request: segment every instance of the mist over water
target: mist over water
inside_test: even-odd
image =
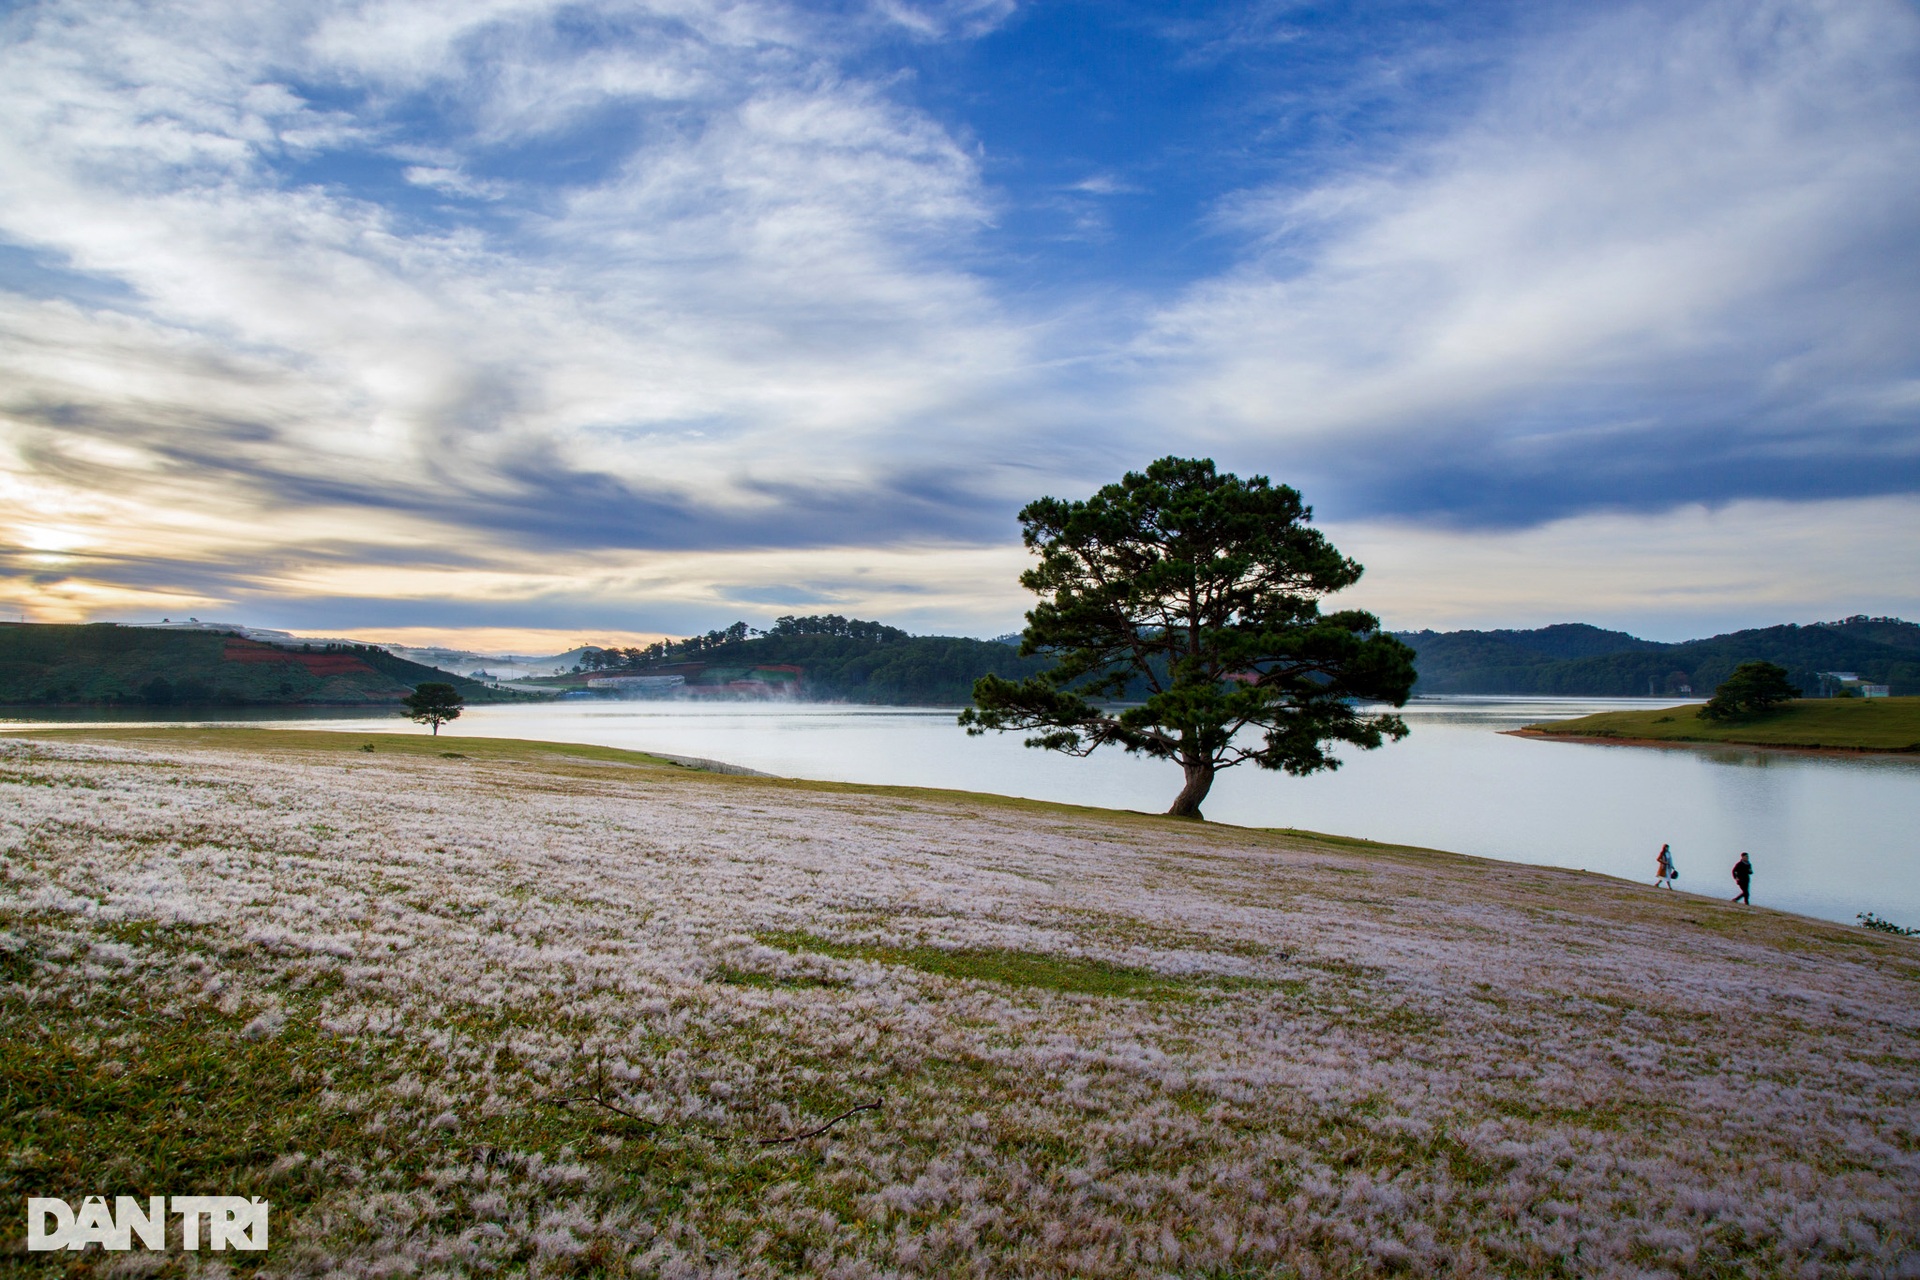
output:
[[[1646,703],[1641,700],[1423,699],[1405,708],[1412,736],[1374,752],[1345,751],[1339,771],[1301,779],[1241,767],[1222,774],[1204,808],[1210,820],[1247,826],[1287,827],[1437,848],[1510,861],[1580,868],[1651,884],[1660,843],[1672,844],[1682,892],[1732,897],[1731,865],[1743,849],[1752,856],[1755,903],[1851,923],[1860,911],[1920,926],[1920,758],[1804,755],[1729,747],[1659,749],[1526,740],[1501,733],[1527,723]],[[1023,748],[1018,734],[967,738],[954,724],[954,710],[841,705],[598,700],[471,707],[446,734],[575,742],[714,759],[781,776],[861,783],[939,787],[1151,812],[1163,811],[1179,788],[1177,766],[1105,751],[1083,760]],[[165,716],[172,722],[273,724],[369,733],[424,733],[402,717],[321,711],[295,716],[277,710],[244,716],[228,711]],[[89,720],[125,721],[118,713]]]

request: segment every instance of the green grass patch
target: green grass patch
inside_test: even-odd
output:
[[[942,948],[936,946],[838,942],[800,931],[769,931],[755,935],[760,942],[797,954],[811,953],[897,965],[942,977],[1075,994],[1150,1000],[1186,999],[1201,995],[1241,991],[1278,991],[1290,996],[1298,996],[1307,985],[1299,979],[1275,979],[1222,974],[1170,975],[1139,967],[1118,965],[1101,960],[991,947]],[[797,985],[758,974],[763,980],[749,985]]]
[[[651,768],[670,768],[672,762],[644,753],[590,745],[504,738],[463,737],[446,734],[381,734],[370,743],[363,734],[338,731],[240,727],[156,726],[101,728],[77,727],[53,729],[7,730],[7,735],[29,739],[73,737],[96,741],[160,744],[164,746],[255,752],[272,749],[314,753],[341,754],[365,752],[434,759],[442,758],[494,762],[535,761],[622,764]]]
[[[1763,716],[1719,723],[1701,719],[1693,706],[1610,712],[1526,726],[1523,732],[1548,736],[1609,738],[1891,752],[1920,752],[1920,696],[1882,699],[1832,699],[1798,700]]]
[[[813,989],[835,987],[841,985],[830,980],[811,975],[781,976],[722,964],[714,974],[714,980],[722,984],[767,989]]]
[[[796,953],[810,952],[845,959],[858,959],[903,966],[942,977],[1075,994],[1140,999],[1180,998],[1201,984],[1193,979],[1171,977],[1145,969],[1115,965],[1104,961],[1006,949],[975,947],[951,949],[925,945],[905,946],[869,943],[841,943],[798,931],[776,931],[755,935],[765,944]],[[1258,980],[1208,979],[1207,984],[1258,984]]]

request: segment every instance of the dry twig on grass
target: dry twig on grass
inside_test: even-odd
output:
[[[757,1145],[763,1146],[776,1145],[800,1141],[823,1133],[841,1121],[861,1112],[880,1109],[881,1104],[880,1100],[876,1100],[855,1106],[814,1129],[783,1137],[757,1140]]]
[[[564,1106],[576,1103],[585,1103],[597,1106],[628,1119],[656,1129],[667,1128],[660,1122],[652,1120],[609,1100],[606,1084],[606,1067],[604,1053],[597,1057],[593,1091],[589,1093],[574,1095],[549,1094],[543,1100],[552,1104]]]
[[[598,1106],[630,1120],[658,1129],[667,1127],[660,1123],[649,1119],[608,1100],[600,1090],[596,1090],[592,1093],[581,1095],[549,1095],[544,1101],[563,1106],[575,1103],[586,1103]]]

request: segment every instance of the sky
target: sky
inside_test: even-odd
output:
[[[1021,625],[1019,507],[1041,494],[1079,498],[1162,455],[1203,456],[1298,487],[1333,541],[1369,568],[1340,604],[1374,609],[1393,630],[1588,621],[1662,639],[1859,613],[1920,617],[1920,8],[1911,0],[1623,4],[1080,0],[368,0],[0,2],[0,619],[149,621],[190,616],[315,633],[519,649],[678,635],[790,613],[845,613],[921,631],[995,636]]]

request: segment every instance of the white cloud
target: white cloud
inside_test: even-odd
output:
[[[1407,502],[1438,455],[1475,450],[1494,478],[1539,488],[1538,517],[1588,501],[1631,501],[1630,485],[1674,470],[1661,442],[1738,461],[1815,447],[1825,456],[1883,449],[1884,412],[1833,413],[1832,387],[1884,405],[1912,384],[1920,263],[1920,99],[1910,67],[1920,44],[1920,18],[1904,3],[1702,4],[1581,12],[1582,28],[1552,32],[1518,54],[1508,76],[1471,117],[1383,165],[1306,191],[1277,189],[1242,197],[1223,216],[1262,247],[1241,269],[1200,285],[1162,315],[1140,348],[1161,414],[1198,422],[1215,445],[1258,456],[1300,459],[1395,490],[1386,506]],[[1621,493],[1568,493],[1565,482],[1597,448],[1621,465]],[[1739,496],[1755,479],[1729,470],[1724,492],[1707,476],[1658,501]],[[1912,465],[1916,423],[1906,414],[1896,447]]]
[[[910,532],[913,589],[870,546],[966,510],[942,463],[965,445],[946,431],[987,420],[995,387],[1020,381],[1026,342],[974,281],[941,260],[984,219],[975,163],[933,124],[862,83],[826,71],[779,9],[748,6],[605,6],[596,16],[622,35],[601,51],[570,51],[548,5],[282,7],[267,21],[209,2],[156,12],[52,10],[22,21],[0,61],[0,139],[0,235],[128,290],[108,307],[0,294],[0,440],[9,506],[0,524],[8,603],[44,620],[245,605],[292,597],[576,605],[635,614],[737,608],[729,594],[809,582],[854,606],[944,620],[968,614],[979,585],[964,547],[947,567]],[[588,148],[619,162],[576,179],[499,177],[498,147],[530,138],[557,146],[599,111],[664,104],[665,114]],[[486,198],[498,220],[469,223],[422,216],[363,175],[386,164],[394,188]],[[600,547],[750,545],[813,543],[818,552],[662,556]],[[437,94],[456,100],[437,116],[419,104]]]
[[[261,367],[250,382],[201,364],[225,408],[208,431],[245,424],[229,457],[207,452],[208,487],[259,485],[258,501],[289,477],[319,477],[383,505],[452,508],[449,489],[471,497],[465,518],[485,525],[484,503],[512,490],[534,503],[544,473],[603,474],[707,509],[766,507],[769,487],[859,486],[952,453],[937,431],[985,423],[982,395],[1020,378],[1027,344],[973,279],[938,260],[982,225],[975,165],[937,126],[862,84],[825,71],[780,8],[748,5],[609,5],[595,13],[532,4],[279,7],[277,20],[245,20],[224,4],[181,4],[152,14],[59,9],[28,23],[0,63],[0,113],[18,124],[0,145],[0,234],[130,286],[147,334],[160,343],[194,342]],[[390,164],[399,183],[491,198],[504,222],[436,224],[328,172],[288,168],[290,135],[359,145],[354,165]],[[502,141],[545,139],[635,102],[663,110],[591,149],[625,159],[585,178],[513,183],[488,175]],[[54,386],[66,356],[36,347],[11,362],[46,402],[98,405],[111,418],[140,402],[105,384]],[[617,37],[594,51],[569,48],[565,26],[593,18]],[[423,127],[408,110],[457,81],[459,104]],[[30,413],[9,429],[37,438],[57,429]],[[312,104],[371,90],[378,100],[350,109]],[[85,415],[67,414],[59,431],[84,430]]]
[[[955,37],[970,38],[985,34],[1008,20],[1018,8],[1017,0],[871,0],[872,11],[881,18],[925,39]]]
[[[498,200],[509,192],[505,183],[475,181],[456,167],[423,165],[412,165],[403,170],[405,180],[414,185],[455,195],[486,200]]]
[[[1127,182],[1112,174],[1100,173],[1091,176],[1068,187],[1067,190],[1090,195],[1105,196],[1142,193],[1145,189],[1137,185]]]

